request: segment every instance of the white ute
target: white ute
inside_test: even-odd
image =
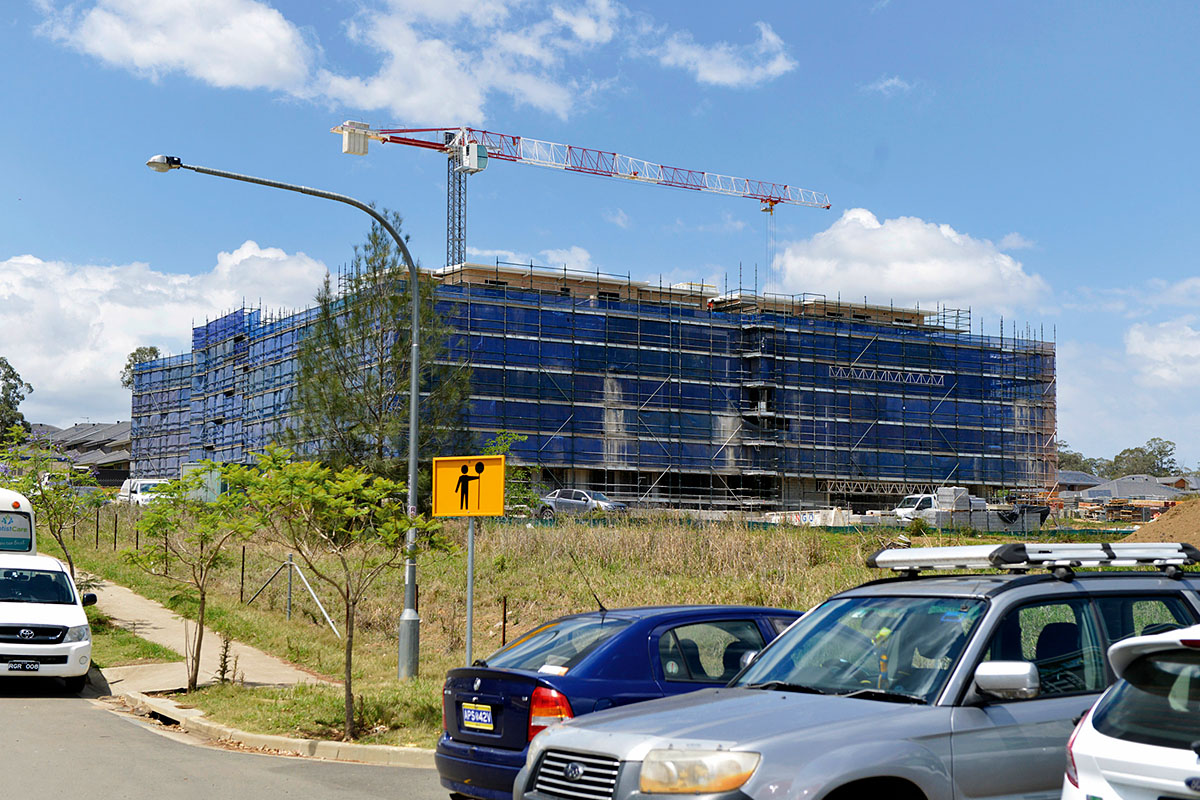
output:
[[[61,562],[49,556],[0,554],[0,680],[25,677],[47,676],[61,678],[70,692],[76,693],[84,688],[91,663],[91,636],[84,606],[96,603],[96,596],[91,593],[79,594],[69,574]]]

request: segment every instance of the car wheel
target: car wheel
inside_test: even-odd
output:
[[[61,679],[68,694],[78,694],[86,687],[88,677],[86,673],[82,675],[65,677]]]
[[[549,507],[543,507],[539,513],[539,517],[544,520],[550,520],[554,519],[555,514],[553,509]]]

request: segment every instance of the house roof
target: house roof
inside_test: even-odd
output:
[[[1092,500],[1116,498],[1131,499],[1175,499],[1186,493],[1171,487],[1160,484],[1156,477],[1142,474],[1129,475],[1079,491],[1080,498]]]
[[[1103,480],[1089,473],[1075,470],[1058,470],[1056,480],[1059,485],[1084,486],[1088,487],[1102,484]]]

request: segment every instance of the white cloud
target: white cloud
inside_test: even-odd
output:
[[[628,229],[631,224],[631,220],[628,214],[619,208],[614,211],[603,211],[603,218],[604,220],[623,229]]]
[[[532,260],[528,254],[504,249],[483,249],[467,246],[467,255],[478,263],[492,263],[496,261],[520,264],[528,264]]]
[[[1002,237],[999,243],[999,249],[1004,250],[1009,250],[1030,249],[1036,247],[1036,242],[1033,241],[1016,232],[1012,232]]]
[[[113,266],[76,265],[23,255],[0,261],[0,328],[5,329],[4,354],[34,390],[21,405],[21,412],[31,421],[67,425],[88,417],[94,420],[127,420],[130,416],[130,393],[120,387],[119,375],[129,352],[141,345],[155,345],[174,354],[190,350],[190,326],[244,305],[291,308],[310,305],[327,268],[302,253],[291,254],[248,241],[233,251],[219,253],[211,270],[195,276],[161,272],[142,262]]]
[[[837,294],[856,299],[867,295],[869,302],[905,305],[968,307],[1001,311],[1038,304],[1050,290],[1042,277],[1026,273],[1021,263],[999,251],[992,242],[960,233],[947,224],[937,224],[913,217],[902,217],[881,222],[869,211],[859,208],[848,210],[827,229],[805,240],[785,244],[773,267],[781,276],[784,291],[823,293],[831,297]]]
[[[380,0],[360,6],[337,30],[376,63],[371,69],[349,71],[329,62],[316,34],[274,8],[273,0],[34,0],[44,18],[41,33],[111,65],[153,79],[178,72],[219,88],[267,89],[316,102],[333,103],[349,111],[387,113],[390,122],[479,124],[487,118],[487,106],[499,96],[509,97],[515,107],[528,107],[561,118],[590,105],[596,94],[612,89],[615,76],[592,76],[572,62],[600,49],[642,39],[638,32],[651,28],[666,45],[658,51],[632,53],[691,71],[700,83],[751,87],[795,68],[780,38],[764,23],[759,23],[759,41],[745,46],[696,43],[689,33],[657,29],[650,18],[613,0],[572,0],[545,5],[519,0]]]
[[[47,21],[42,30],[48,35],[109,64],[157,79],[161,74],[179,72],[220,88],[269,89],[303,93],[314,53],[296,26],[268,4],[252,0],[99,0],[86,11],[72,4],[61,10],[46,4]]]
[[[1182,317],[1177,319],[1150,324],[1140,323],[1132,325],[1125,334],[1125,348],[1132,366],[1145,386],[1186,386],[1194,388],[1200,387],[1200,332],[1193,317]]]
[[[591,254],[585,249],[577,245],[562,249],[549,249],[541,251],[540,254],[545,260],[546,265],[552,267],[565,265],[569,270],[588,271],[594,270],[595,266],[591,262]]]
[[[759,40],[751,45],[740,46],[722,42],[708,45],[698,44],[688,32],[679,32],[671,35],[657,52],[660,63],[665,66],[682,68],[692,73],[699,83],[727,87],[746,87],[755,86],[790,72],[798,65],[787,53],[783,41],[768,24],[758,21]]]
[[[862,91],[878,93],[890,98],[899,94],[906,94],[910,92],[916,87],[915,83],[903,79],[896,75],[890,76],[885,75],[873,82],[861,87]]]

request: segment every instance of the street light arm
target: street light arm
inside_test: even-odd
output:
[[[195,172],[304,194],[344,203],[359,209],[371,216],[389,233],[396,242],[401,251],[403,259],[412,279],[417,281],[419,272],[403,239],[386,218],[370,206],[348,196],[315,188],[290,184],[202,166],[179,163],[177,168],[187,169]]]
[[[417,513],[419,396],[419,287],[419,272],[403,239],[385,217],[369,206],[351,197],[327,191],[200,166],[185,164],[176,156],[155,155],[145,163],[155,172],[166,172],[175,169],[187,169],[198,173],[305,194],[350,205],[368,214],[382,226],[394,239],[408,269],[411,297],[410,415],[409,423],[408,514],[415,519]],[[404,606],[399,625],[399,657],[398,674],[401,679],[417,677],[419,670],[419,615],[416,609],[417,593],[415,556],[417,547],[417,532],[415,526],[408,529],[405,542],[405,587]]]

